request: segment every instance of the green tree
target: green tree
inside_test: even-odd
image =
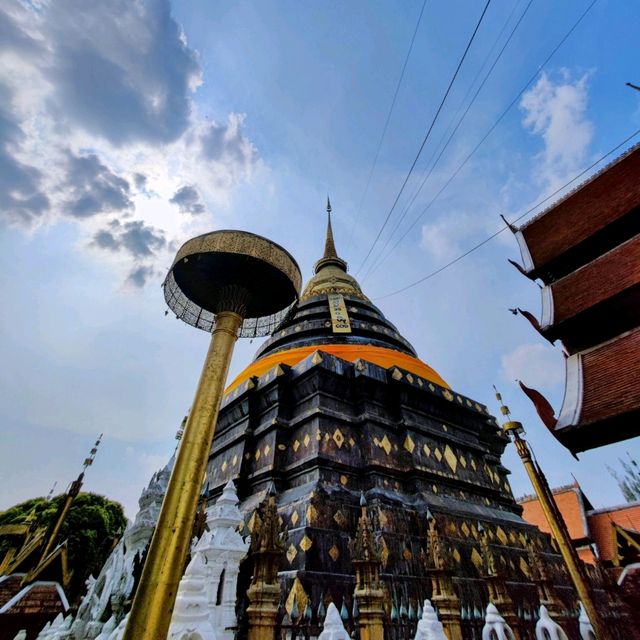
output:
[[[89,575],[97,575],[116,542],[121,536],[126,526],[126,520],[122,506],[118,503],[96,494],[81,492],[74,501],[61,529],[57,543],[67,540],[70,568],[73,572],[68,597],[73,601],[83,594],[85,582]],[[60,495],[48,501],[41,497],[31,499],[10,508],[0,514],[0,525],[22,523],[34,518],[39,526],[48,527],[52,525],[64,496]],[[6,541],[0,540],[0,557],[4,555],[7,545]]]
[[[616,480],[624,497],[627,502],[640,501],[640,467],[637,461],[633,459],[627,451],[628,461],[619,458],[619,461],[624,473],[620,474],[612,468],[608,467],[609,472]]]

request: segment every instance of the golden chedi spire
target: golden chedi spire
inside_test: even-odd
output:
[[[336,266],[346,272],[347,270],[347,263],[338,256],[335,245],[333,234],[331,218],[332,209],[329,197],[327,197],[327,204],[326,208],[327,216],[327,227],[324,253],[323,257],[316,263],[314,271],[317,274],[322,269],[330,265]]]
[[[350,295],[363,300],[368,301],[356,280],[347,273],[347,262],[338,256],[334,240],[331,217],[332,209],[329,197],[328,196],[326,209],[327,215],[327,225],[324,254],[321,259],[316,262],[314,270],[315,275],[308,283],[300,299],[305,300],[314,296],[332,293],[339,293],[345,295]]]

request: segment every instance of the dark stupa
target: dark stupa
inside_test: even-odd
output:
[[[349,541],[355,537],[363,494],[374,531],[385,594],[385,608],[388,624],[415,624],[425,598],[431,598],[452,638],[476,638],[486,606],[491,599],[511,625],[533,628],[535,611],[543,601],[561,617],[575,610],[576,603],[563,566],[548,537],[522,519],[500,459],[508,440],[485,406],[453,390],[431,367],[419,360],[412,346],[368,299],[335,250],[329,209],[325,251],[297,304],[260,349],[253,363],[232,382],[224,399],[209,464],[207,482],[214,497],[231,478],[236,482],[248,531],[252,530],[255,510],[275,486],[278,512],[288,536],[281,572],[282,605],[290,617],[316,617],[332,600],[348,619],[358,615],[353,596],[355,580]]]

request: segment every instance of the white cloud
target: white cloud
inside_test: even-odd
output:
[[[502,372],[507,381],[520,380],[528,386],[548,388],[564,382],[564,359],[560,351],[548,345],[537,343],[526,343],[519,346],[501,357]]]
[[[451,259],[457,255],[460,251],[459,242],[461,238],[460,226],[457,219],[452,216],[435,222],[424,224],[422,228],[421,247],[427,251],[432,257],[439,261],[446,261]]]
[[[588,86],[589,73],[585,74],[573,81],[567,70],[563,70],[557,81],[552,80],[547,73],[543,72],[535,86],[523,95],[520,106],[524,113],[523,124],[531,133],[541,136],[544,142],[544,149],[538,156],[537,178],[547,187],[554,188],[565,182],[567,178],[583,165],[594,133],[593,123],[587,118]]]
[[[197,53],[189,47],[180,26],[173,20],[168,0],[108,0],[98,3],[62,0],[36,7],[10,2],[0,10],[0,32],[4,34],[0,46],[0,221],[31,230],[69,218],[79,224],[86,238],[77,245],[80,251],[92,246],[131,284],[141,286],[157,273],[156,265],[166,266],[168,247],[187,236],[211,229],[210,216],[185,216],[180,213],[204,214],[207,209],[224,210],[237,186],[249,179],[260,164],[255,147],[243,132],[244,115],[232,113],[219,123],[200,117],[193,98],[202,76]],[[146,231],[145,251],[132,237]],[[114,236],[113,224],[122,225]]]

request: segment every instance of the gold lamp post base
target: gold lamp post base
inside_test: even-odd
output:
[[[232,312],[220,312],[216,318],[216,322],[191,411],[188,418],[169,484],[135,597],[123,640],[164,640],[170,623],[178,584],[182,574],[190,540],[183,532],[190,532],[202,485],[204,472],[212,442],[220,404],[234,347],[242,320],[241,316]]]

